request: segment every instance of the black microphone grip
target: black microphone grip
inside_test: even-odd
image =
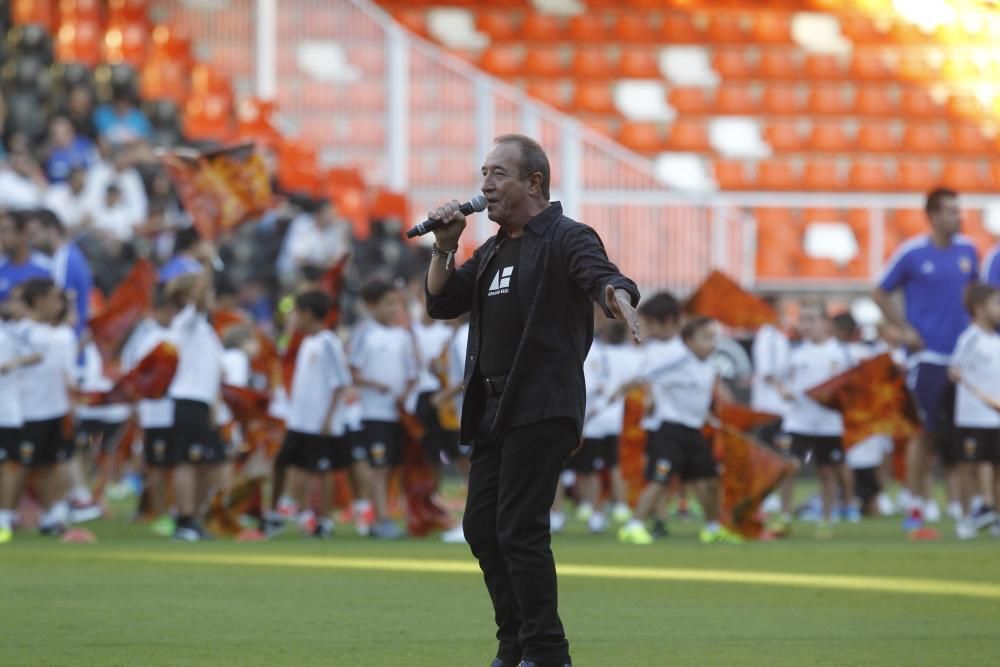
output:
[[[430,233],[446,224],[444,221],[428,219],[418,224],[407,231],[406,238],[412,238]],[[460,205],[459,210],[465,217],[475,212],[479,212],[485,209],[487,204],[485,197],[481,195],[478,195],[469,202],[464,203]]]

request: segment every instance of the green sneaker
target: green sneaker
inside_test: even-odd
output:
[[[151,525],[152,532],[163,537],[170,537],[174,534],[176,527],[174,518],[168,515],[163,515],[154,521]]]
[[[716,543],[733,544],[740,544],[744,542],[744,538],[740,535],[729,530],[722,526],[715,530],[711,530],[704,528],[700,531],[699,536],[701,543],[706,544]]]
[[[621,528],[618,533],[618,541],[624,544],[645,545],[649,545],[653,543],[654,539],[647,529],[640,523],[635,525],[627,525]]]
[[[13,537],[13,532],[11,528],[4,527],[0,527],[0,544],[4,544],[11,541]]]

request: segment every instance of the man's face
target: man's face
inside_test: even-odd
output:
[[[19,247],[21,242],[21,234],[17,232],[13,219],[6,215],[0,215],[0,250],[9,255],[15,253]]]
[[[522,207],[529,194],[529,182],[521,180],[519,166],[521,156],[519,147],[511,142],[505,142],[496,145],[487,156],[482,169],[483,179],[481,190],[486,198],[488,218],[501,225],[508,221],[512,213]]]
[[[69,179],[69,184],[74,193],[78,193],[82,191],[86,182],[86,171],[82,169],[75,169],[70,172]]]
[[[32,247],[46,254],[52,255],[56,250],[56,241],[53,233],[36,219],[31,219],[27,225],[28,240]]]
[[[957,197],[945,197],[939,200],[937,210],[929,214],[932,228],[936,231],[949,237],[959,233],[961,225],[961,211]]]

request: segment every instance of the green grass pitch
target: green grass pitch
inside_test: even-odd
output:
[[[486,666],[495,651],[491,607],[468,549],[428,539],[385,544],[353,536],[346,525],[332,541],[315,542],[290,534],[265,543],[241,544],[223,540],[185,545],[153,536],[146,527],[110,519],[90,525],[99,540],[96,544],[61,544],[23,532],[0,550],[0,665],[214,665]],[[586,535],[578,524],[553,540],[560,575],[560,607],[577,667],[667,665],[983,665],[1000,662],[1000,541],[983,536],[972,542],[956,542],[947,523],[940,542],[908,543],[896,519],[837,526],[835,540],[818,543],[805,523],[787,540],[734,546],[698,544],[695,524],[673,524],[673,536],[650,547],[622,547],[611,538]]]

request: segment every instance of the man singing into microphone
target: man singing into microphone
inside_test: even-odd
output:
[[[429,219],[447,223],[435,230],[435,244],[427,278],[427,307],[431,318],[452,319],[471,311],[461,428],[463,441],[473,443],[467,504],[463,522],[465,536],[480,564],[495,611],[499,649],[491,667],[570,665],[568,644],[558,612],[556,572],[550,545],[549,512],[564,463],[580,442],[585,403],[583,364],[593,338],[593,302],[600,304],[608,316],[625,321],[638,341],[638,288],[610,262],[595,231],[564,216],[559,202],[549,202],[550,169],[546,153],[536,141],[522,135],[502,135],[486,158],[482,170],[488,216],[501,228],[456,270],[452,259],[466,223],[456,200],[428,214]]]

